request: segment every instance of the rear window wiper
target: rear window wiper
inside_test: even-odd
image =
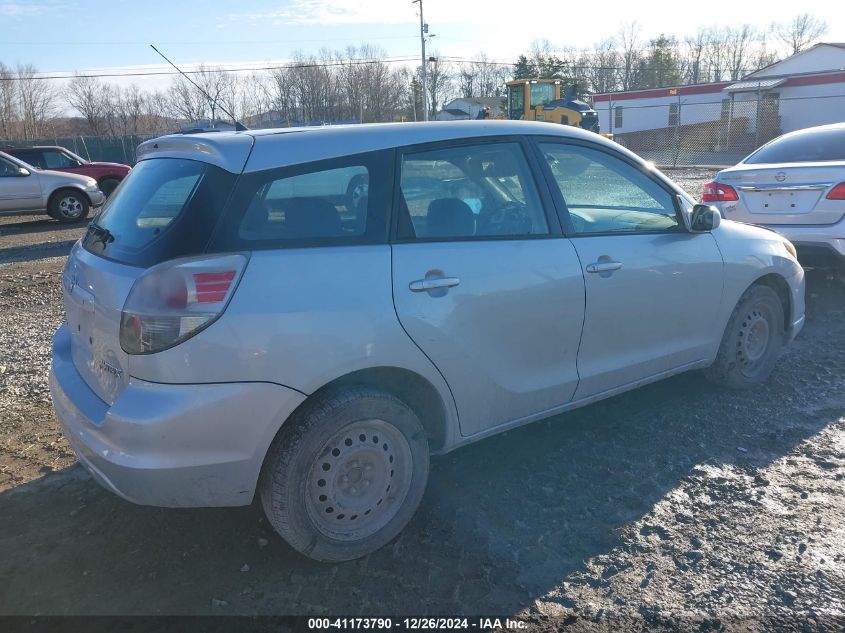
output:
[[[89,231],[97,237],[98,241],[102,242],[104,246],[114,241],[115,237],[109,230],[97,224],[97,223],[93,221],[88,224]]]

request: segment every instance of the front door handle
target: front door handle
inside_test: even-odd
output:
[[[601,261],[586,265],[586,271],[589,273],[607,273],[622,269],[622,263],[614,261]]]
[[[459,285],[460,279],[453,277],[442,277],[438,278],[428,278],[414,281],[409,284],[409,287],[412,292],[424,292],[439,289],[447,289]]]

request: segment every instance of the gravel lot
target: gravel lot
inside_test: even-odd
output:
[[[519,615],[538,630],[553,630],[565,622],[577,628],[616,629],[624,623],[652,628],[843,629],[845,613],[845,277],[833,270],[808,272],[808,325],[764,387],[741,393],[719,391],[694,374],[683,375],[559,417],[480,442],[434,461],[429,489],[414,521],[392,545],[364,559],[340,565],[317,564],[298,556],[273,534],[258,508],[170,510],[133,506],[102,490],[80,469],[52,417],[47,386],[50,336],[62,319],[59,276],[67,249],[82,231],[23,214],[0,219],[0,614],[486,614]],[[668,173],[695,195],[713,171],[688,169]]]

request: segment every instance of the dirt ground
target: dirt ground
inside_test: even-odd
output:
[[[766,384],[750,392],[724,392],[709,385],[696,373],[683,375],[559,417],[491,438],[434,460],[429,489],[413,522],[393,544],[362,560],[336,565],[317,564],[296,554],[273,533],[258,508],[175,510],[133,506],[98,487],[77,464],[53,419],[47,387],[50,336],[62,319],[59,275],[69,246],[82,232],[33,216],[0,217],[0,614],[347,614],[516,614],[537,630],[554,630],[563,624],[612,631],[623,623],[654,628],[841,630],[845,620],[845,276],[834,270],[808,271],[807,326]],[[689,169],[669,173],[695,195],[713,172]]]

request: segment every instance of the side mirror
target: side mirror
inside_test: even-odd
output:
[[[713,206],[702,204],[696,204],[692,210],[690,222],[690,230],[693,232],[708,232],[714,230],[720,225],[721,215],[719,211]]]
[[[27,169],[21,166],[18,170],[18,176],[25,177],[30,175],[31,174],[30,170]]]

